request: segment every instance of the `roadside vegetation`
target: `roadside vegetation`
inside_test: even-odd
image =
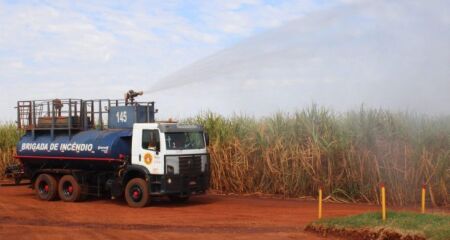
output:
[[[334,235],[344,237],[348,239],[379,239],[416,239],[445,240],[450,239],[450,215],[428,214],[422,214],[410,212],[388,212],[388,217],[386,222],[381,221],[381,213],[367,213],[358,215],[336,218],[324,219],[313,222],[306,227],[306,231],[311,231],[319,233],[323,235]]]
[[[12,157],[14,156],[15,146],[19,139],[21,135],[21,134],[17,129],[16,125],[10,123],[0,124],[0,155],[1,159],[0,164],[0,179],[3,175],[6,167],[7,166],[11,164],[16,163],[16,160]]]
[[[319,186],[323,187],[326,200],[353,202],[358,201],[376,203],[380,200],[379,184],[384,181],[387,189],[387,199],[390,204],[401,205],[416,204],[420,202],[420,190],[423,183],[427,184],[428,199],[433,206],[449,205],[450,201],[450,116],[424,116],[411,113],[395,112],[378,109],[361,109],[340,114],[318,106],[311,106],[310,108],[290,114],[286,113],[277,113],[269,117],[257,118],[240,115],[229,117],[207,112],[189,120],[189,122],[198,123],[205,126],[210,136],[210,148],[212,159],[212,188],[220,191],[232,193],[256,193],[279,194],[287,197],[316,196]]]

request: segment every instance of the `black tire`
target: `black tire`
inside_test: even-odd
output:
[[[150,198],[149,193],[148,186],[147,182],[143,179],[139,178],[133,178],[127,183],[124,194],[125,196],[126,201],[130,207],[139,208],[145,207],[149,202]]]
[[[81,200],[82,198],[82,189],[80,185],[75,178],[71,175],[65,175],[59,180],[58,189],[58,193],[61,200],[67,202],[76,202]]]
[[[188,201],[189,200],[189,196],[184,196],[174,195],[170,195],[168,196],[170,201],[176,203],[184,203]]]
[[[39,199],[47,201],[51,201],[56,199],[58,191],[58,183],[55,177],[51,175],[47,174],[40,174],[37,178],[34,185],[35,190],[37,195]]]

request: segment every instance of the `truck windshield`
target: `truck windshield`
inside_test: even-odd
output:
[[[200,149],[205,148],[205,144],[204,139],[203,132],[169,132],[171,133],[166,132],[165,135],[166,145],[168,150],[181,149]]]

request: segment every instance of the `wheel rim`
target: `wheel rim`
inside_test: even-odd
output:
[[[38,185],[39,194],[40,194],[44,196],[48,195],[49,193],[49,186],[47,182],[45,181],[41,181]]]
[[[143,192],[140,186],[136,185],[134,185],[130,188],[129,193],[129,195],[134,202],[138,202],[142,199],[143,195]]]
[[[66,182],[63,183],[63,193],[65,197],[71,197],[73,194],[73,186],[71,182],[66,181]]]

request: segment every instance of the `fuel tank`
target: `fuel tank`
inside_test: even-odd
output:
[[[113,169],[122,164],[130,158],[131,154],[131,143],[132,129],[110,129],[108,130],[94,130],[82,131],[70,136],[65,132],[55,134],[53,138],[48,132],[40,133],[35,133],[35,136],[29,131],[21,138],[16,147],[17,151],[16,157],[22,162],[24,166],[32,169],[41,168],[54,168],[102,170]]]

